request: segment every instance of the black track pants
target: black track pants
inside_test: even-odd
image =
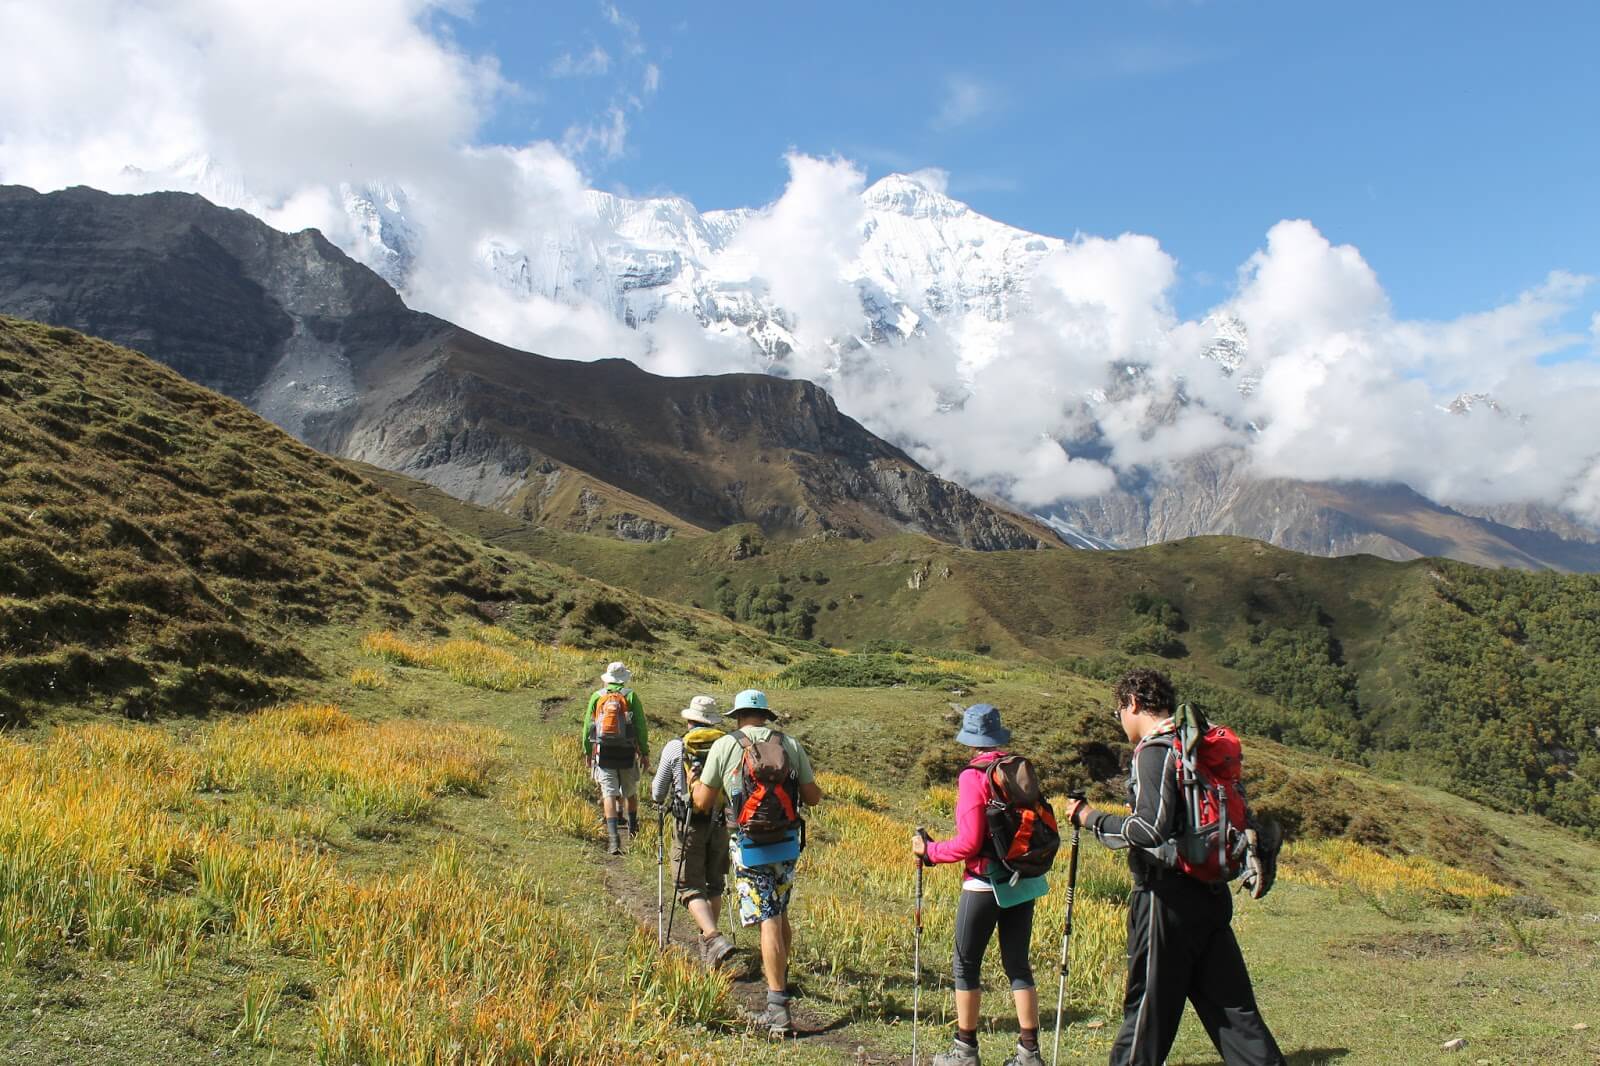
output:
[[[982,958],[998,926],[1002,965],[1013,990],[1032,988],[1035,984],[1029,958],[1034,906],[1033,900],[1008,908],[1000,908],[992,891],[960,891],[955,927],[953,971],[955,987],[959,990],[979,989]]]
[[[1231,927],[1232,903],[1229,893],[1181,875],[1161,877],[1130,894],[1128,952],[1129,968],[1123,1022],[1110,1056],[1110,1066],[1162,1066],[1175,1038],[1186,998],[1191,1003],[1226,1066],[1279,1066],[1285,1061],[1272,1035],[1259,1014],[1242,954]]]

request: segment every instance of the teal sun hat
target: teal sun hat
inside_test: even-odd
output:
[[[974,747],[1001,747],[1009,742],[1012,734],[1002,723],[998,709],[989,704],[974,704],[963,712],[962,730],[953,738],[959,743]]]

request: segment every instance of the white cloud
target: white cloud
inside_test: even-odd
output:
[[[638,21],[626,15],[613,2],[601,4],[601,11],[608,22],[619,30],[624,40],[624,47],[631,55],[642,55],[645,50],[641,37],[640,27]]]
[[[661,76],[660,67],[654,63],[648,63],[645,68],[642,85],[643,92],[647,95],[655,93],[659,89]]]
[[[606,74],[612,67],[612,57],[600,46],[594,44],[588,52],[576,57],[570,52],[561,52],[550,71],[552,77],[560,78],[577,77],[592,77]]]
[[[562,147],[569,155],[583,156],[596,149],[603,159],[610,160],[620,158],[625,151],[628,128],[626,114],[622,107],[614,105],[608,109],[605,119],[591,123],[569,127],[563,136]]]
[[[797,376],[817,377],[827,372],[833,360],[829,343],[839,336],[861,329],[860,300],[847,269],[859,245],[865,212],[861,196],[866,181],[862,170],[843,160],[823,160],[792,153],[785,158],[791,175],[787,188],[776,202],[745,224],[724,255],[728,267],[766,285],[777,305],[793,313],[795,335],[804,342],[793,369]]]
[[[978,79],[965,75],[951,75],[945,79],[943,101],[939,110],[932,120],[932,124],[936,129],[949,130],[972,123],[990,113],[998,103],[998,94],[993,88]]]
[[[311,184],[332,185],[355,174],[404,177],[432,171],[460,145],[470,143],[503,83],[493,59],[468,56],[423,27],[442,5],[426,0],[354,0],[337,4],[299,0],[267,4],[238,0],[150,0],[136,5],[110,0],[62,0],[49,4],[0,0],[0,17],[12,46],[0,71],[0,168],[3,178],[49,188],[74,180],[114,188],[124,185],[123,168],[164,169],[185,158],[205,153],[247,178],[254,193],[270,202],[287,199]]]

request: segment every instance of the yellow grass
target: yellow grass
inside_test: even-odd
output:
[[[348,680],[357,687],[370,690],[378,690],[388,687],[388,680],[382,672],[368,668],[357,668],[352,670]]]
[[[790,681],[779,681],[779,670],[760,671],[740,667],[721,671],[710,670],[718,679],[717,684],[724,688],[737,692],[752,689],[764,691],[774,691],[782,689],[791,689],[795,687]]]
[[[434,645],[406,640],[389,630],[370,634],[363,639],[362,648],[367,654],[395,664],[444,671],[452,680],[465,685],[497,691],[508,691],[535,685],[549,678],[552,672],[505,649],[474,640],[448,640]]]
[[[494,731],[451,723],[395,720],[372,724],[360,722],[334,706],[296,704],[224,721],[213,727],[195,754],[201,786],[215,791],[246,791],[291,804],[321,795],[343,814],[363,818],[416,818],[428,813],[436,798],[447,793],[482,793],[494,765],[494,750],[502,738]]]
[[[853,804],[824,804],[810,814],[810,841],[797,876],[797,920],[805,931],[795,945],[801,962],[810,969],[874,989],[872,1009],[891,1011],[909,1006],[915,866],[909,852],[911,828],[904,820]],[[1127,876],[1119,858],[1087,840],[1081,853],[1068,1002],[1070,1012],[1114,1015],[1120,1002],[1125,963],[1125,904]],[[924,950],[933,950],[931,974],[934,985],[948,987],[947,950],[952,941],[961,877],[956,866],[941,866],[925,871]],[[1042,988],[1056,971],[1065,905],[1066,851],[1064,846],[1049,894],[1036,908],[1033,947],[1035,974]],[[996,956],[986,964],[984,986],[995,1003],[1008,989]],[[926,1008],[943,1021],[951,1006],[949,996],[935,995]],[[844,775],[830,775],[838,792],[847,792]],[[853,788],[872,795],[873,790],[856,781]],[[1053,990],[1043,1006],[1054,1009]]]
[[[1474,902],[1507,897],[1511,891],[1485,877],[1415,856],[1390,857],[1353,841],[1334,839],[1290,843],[1284,850],[1280,876],[1288,881],[1333,888],[1347,887],[1369,896],[1413,895],[1427,902]]]
[[[872,810],[882,810],[889,805],[888,798],[881,792],[848,775],[827,771],[819,771],[816,775],[817,783],[830,804],[845,803]]]
[[[597,830],[595,799],[597,793],[586,770],[579,744],[573,738],[559,737],[549,741],[545,756],[518,786],[512,803],[518,816],[534,825],[582,840],[593,839]]]
[[[373,767],[368,780],[399,773],[408,788],[450,788],[465,767],[489,764],[489,734],[453,735],[443,726],[437,740],[361,725],[329,707],[296,707],[212,727],[188,745],[154,730],[100,726],[60,731],[41,745],[0,737],[0,961],[14,964],[67,947],[98,957],[145,959],[158,974],[171,974],[221,938],[322,963],[333,975],[318,992],[316,1059],[324,1063],[647,1062],[680,1060],[677,1027],[718,1022],[729,1013],[726,981],[674,955],[659,959],[648,936],[599,937],[589,925],[548,903],[542,884],[529,872],[480,879],[452,846],[440,850],[426,869],[398,877],[355,879],[340,874],[329,858],[281,841],[248,839],[206,818],[218,753],[255,752],[227,765],[226,771],[301,781],[311,759],[295,743],[325,744]],[[246,990],[240,1038],[259,1042],[269,1033],[277,989],[260,981]],[[438,760],[455,768],[429,769]]]

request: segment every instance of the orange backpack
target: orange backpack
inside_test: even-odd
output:
[[[600,694],[594,709],[592,728],[593,752],[597,766],[614,769],[633,766],[637,758],[637,744],[629,700],[630,690],[608,691]]]

